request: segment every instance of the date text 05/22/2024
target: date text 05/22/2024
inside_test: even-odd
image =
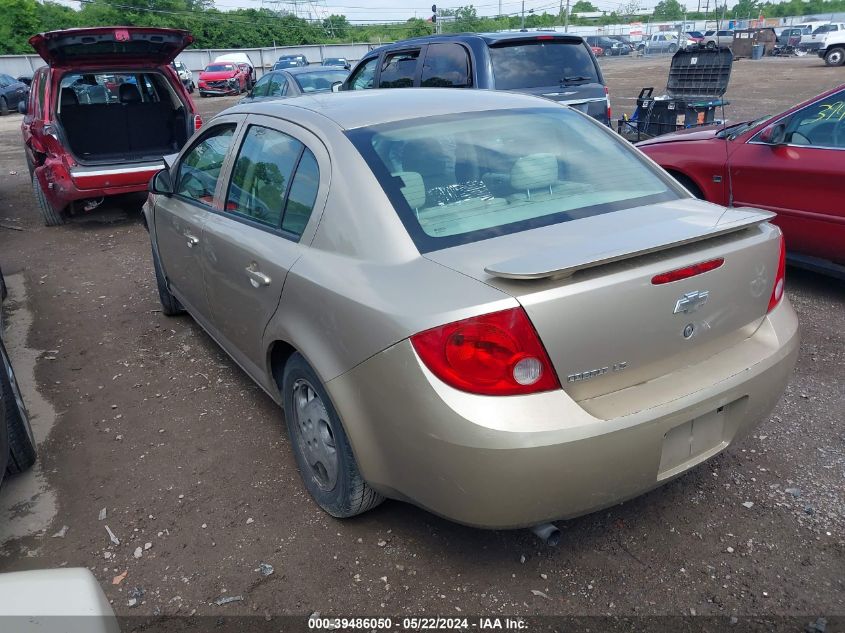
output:
[[[370,631],[377,630],[389,631],[394,629],[414,631],[431,630],[510,630],[515,631],[526,630],[528,626],[527,622],[521,618],[493,617],[406,617],[399,619],[394,619],[387,617],[355,617],[351,618],[337,617],[311,617],[308,621],[308,628],[314,630],[352,630],[361,629]]]

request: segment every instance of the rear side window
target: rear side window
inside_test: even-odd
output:
[[[282,229],[299,237],[304,231],[313,209],[319,186],[319,170],[316,159],[309,149],[305,148],[292,183],[286,204],[282,222]]]
[[[282,132],[258,126],[251,126],[248,130],[235,163],[229,187],[226,206],[226,211],[275,229],[280,226],[285,196],[293,173],[303,148],[303,144]]]
[[[599,82],[596,67],[586,47],[580,43],[553,41],[546,41],[508,43],[489,48],[490,52],[496,89],[505,90],[557,86],[567,82]]]
[[[211,130],[183,156],[178,168],[177,183],[175,193],[180,196],[207,205],[212,204],[222,165],[231,143],[235,124],[218,126]]]
[[[404,88],[413,87],[413,84],[420,52],[419,50],[394,53],[385,55],[384,61],[381,66],[381,71],[379,79],[379,88]]]
[[[421,87],[471,87],[470,63],[468,53],[464,47],[455,43],[435,43],[428,46],[422,71],[421,82]]]

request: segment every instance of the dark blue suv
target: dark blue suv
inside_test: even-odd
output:
[[[508,90],[538,95],[573,107],[608,125],[611,119],[609,96],[597,61],[590,48],[581,37],[568,34],[538,31],[479,34],[446,34],[409,39],[374,49],[359,61],[342,86],[342,91],[376,88],[436,87]]]

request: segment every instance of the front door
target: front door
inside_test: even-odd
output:
[[[842,203],[842,184],[845,179],[845,90],[837,92],[791,114],[780,121],[786,128],[785,143],[780,145],[764,144],[759,133],[735,150],[730,158],[733,205],[759,207],[778,213],[775,223],[782,227],[789,250],[840,262],[844,260],[842,245],[845,241],[845,207]]]
[[[203,226],[213,207],[215,195],[223,165],[236,128],[236,123],[231,121],[209,127],[182,155],[173,170],[174,194],[168,197],[160,196],[156,199],[155,216],[156,248],[170,289],[183,305],[201,322],[209,316],[203,280],[203,252],[205,247],[202,241]]]
[[[254,115],[249,117],[237,142],[240,146],[230,167],[222,211],[209,215],[204,228],[206,290],[216,331],[227,351],[251,374],[259,378],[267,368],[262,334],[278,306],[286,276],[314,231],[307,231],[317,197],[322,173],[326,179],[329,170],[327,153],[320,142],[299,127],[277,119]]]

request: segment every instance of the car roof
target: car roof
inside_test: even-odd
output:
[[[513,32],[465,33],[457,33],[422,36],[399,41],[376,48],[371,53],[383,50],[390,50],[402,48],[412,44],[420,44],[438,42],[465,42],[473,40],[482,40],[488,45],[494,45],[501,42],[525,40],[546,39],[554,39],[576,43],[583,41],[581,36],[570,33],[562,33],[551,31],[519,31]]]
[[[251,113],[296,119],[298,110],[307,110],[329,119],[342,129],[352,129],[424,117],[483,111],[526,108],[554,108],[559,106],[545,99],[520,93],[483,90],[455,90],[436,88],[376,89],[335,93],[326,93],[294,97],[282,100],[251,103],[236,106],[226,113]]]

